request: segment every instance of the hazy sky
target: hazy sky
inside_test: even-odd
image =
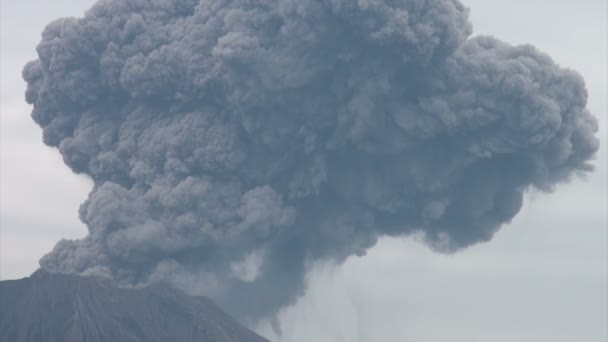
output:
[[[571,184],[560,186],[554,194],[529,193],[525,206],[512,224],[503,228],[492,241],[450,256],[434,254],[414,239],[384,239],[364,257],[352,258],[342,266],[322,265],[309,275],[309,292],[294,307],[286,309],[282,317],[283,341],[353,342],[400,341],[552,341],[607,341],[607,204],[608,177],[606,152],[607,100],[607,6],[605,0],[467,0],[475,33],[494,35],[510,43],[530,43],[549,53],[560,65],[579,71],[586,80],[590,96],[588,108],[600,119],[602,147],[598,156],[596,172],[585,180],[577,179]],[[40,130],[29,117],[30,107],[22,100],[25,85],[20,76],[22,65],[35,57],[35,48],[44,25],[56,17],[80,15],[93,1],[2,0],[1,68],[0,277],[6,279],[23,277],[35,270],[40,256],[51,249],[58,239],[83,237],[87,230],[77,219],[77,207],[86,197],[91,185],[86,179],[73,175],[63,163],[58,152],[43,145]],[[261,327],[262,332],[276,340],[269,328]]]

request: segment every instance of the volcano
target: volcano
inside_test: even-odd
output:
[[[163,341],[230,342],[269,342],[244,327],[225,313],[207,298],[190,296],[168,285],[157,284],[138,289],[118,287],[109,281],[93,277],[51,273],[40,269],[29,277],[17,280],[8,280],[0,282],[0,341],[23,342],[43,341],[50,342],[115,342],[159,342]]]

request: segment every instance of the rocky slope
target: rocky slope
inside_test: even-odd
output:
[[[269,342],[245,328],[223,312],[209,300],[203,297],[192,297],[166,285],[156,285],[141,289],[129,289],[117,287],[109,282],[95,278],[61,274],[52,274],[42,270],[38,270],[28,278],[0,282],[0,341],[23,342],[43,341],[50,342],[121,342],[150,342],[171,341],[190,342]]]

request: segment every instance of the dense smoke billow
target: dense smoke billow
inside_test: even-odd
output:
[[[598,148],[596,119],[587,111],[585,83],[577,73],[558,67],[549,56],[530,46],[512,46],[489,36],[472,37],[467,8],[455,0],[101,0],[82,17],[57,20],[45,28],[38,50],[39,59],[28,64],[22,73],[28,84],[27,101],[33,104],[32,118],[43,128],[44,143],[58,148],[72,171],[90,176],[95,185],[79,213],[90,234],[81,240],[62,240],[40,262],[48,271],[108,276],[127,286],[167,280],[191,293],[207,294],[241,317],[264,317],[293,301],[303,291],[305,271],[317,260],[341,261],[354,254],[363,254],[381,236],[423,235],[431,247],[447,253],[488,239],[519,212],[526,189],[552,190],[556,184],[591,170],[590,161]]]

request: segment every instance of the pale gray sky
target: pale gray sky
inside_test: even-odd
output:
[[[522,341],[579,341],[602,342],[608,340],[607,221],[608,175],[606,145],[608,100],[607,5],[604,0],[467,0],[476,34],[490,34],[512,43],[530,43],[549,53],[561,65],[579,71],[586,80],[590,96],[588,108],[600,119],[602,147],[598,156],[596,172],[590,177],[561,186],[552,194],[529,194],[524,208],[512,224],[503,228],[492,241],[450,256],[434,254],[413,238],[384,239],[364,257],[351,258],[345,265],[320,265],[309,276],[309,292],[294,307],[286,309],[282,316],[283,339],[276,338],[268,327],[260,327],[262,332],[277,341],[355,342],[400,341]],[[42,144],[40,130],[29,117],[29,106],[22,100],[25,85],[20,76],[22,65],[35,57],[35,48],[44,25],[56,17],[79,15],[94,2],[89,0],[2,0],[0,73],[1,77],[0,250],[0,278],[8,279],[26,276],[36,269],[38,259],[62,237],[73,238],[85,235],[87,229],[77,219],[77,207],[86,198],[90,185],[86,179],[73,175],[63,163],[58,153]]]

